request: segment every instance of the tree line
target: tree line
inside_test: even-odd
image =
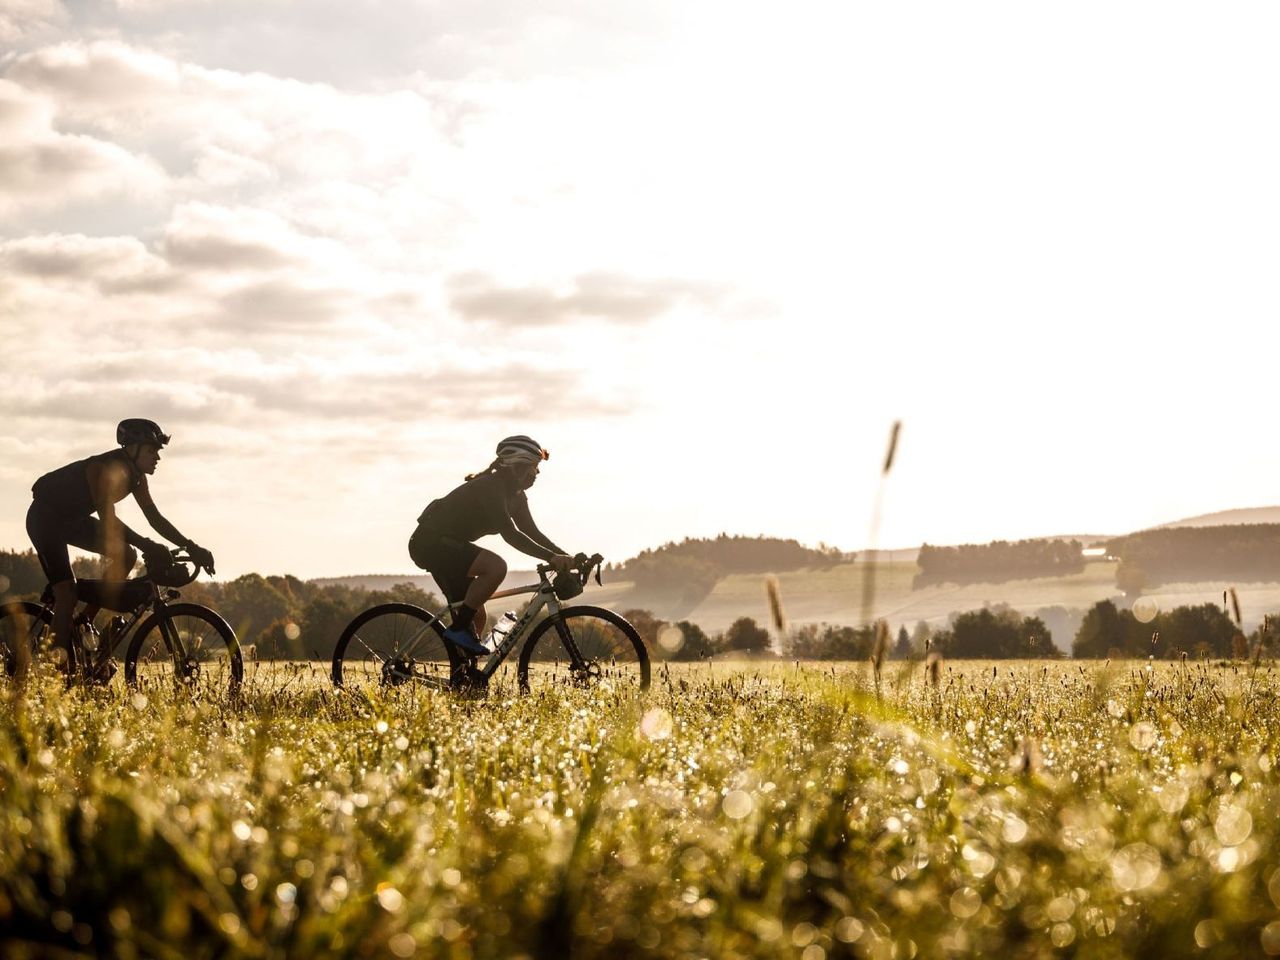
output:
[[[615,578],[633,582],[635,595],[649,597],[649,603],[659,599],[664,607],[691,609],[707,596],[721,578],[731,575],[787,571],[827,567],[849,560],[839,549],[820,545],[816,548],[805,547],[795,540],[766,537],[731,536],[723,533],[714,538],[688,538],[643,551],[621,564],[606,566],[605,572]]]
[[[1116,585],[1127,594],[1134,594],[1163,583],[1211,581],[1239,582],[1280,581],[1280,524],[1245,524],[1204,527],[1178,527],[1143,531],[1107,541],[1107,553],[1120,559]]]
[[[1083,545],[1077,540],[1047,539],[1030,539],[1018,541],[995,541],[983,544],[966,544],[954,546],[934,546],[926,543],[921,546],[917,562],[920,569],[912,583],[915,588],[944,583],[997,583],[1015,579],[1070,575],[1084,570]]]

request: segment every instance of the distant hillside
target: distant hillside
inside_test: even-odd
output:
[[[1206,514],[1159,525],[1152,529],[1163,529],[1177,527],[1199,527],[1253,524],[1280,524],[1280,506],[1235,509]]]
[[[1173,582],[1216,580],[1252,582],[1280,582],[1280,523],[1265,524],[1235,524],[1207,526],[1162,527],[1112,539],[1107,544],[1107,554],[1121,560],[1116,582],[1129,594],[1153,586]]]
[[[606,567],[608,577],[631,581],[633,606],[644,603],[652,607],[672,610],[675,616],[699,603],[722,578],[733,575],[778,573],[806,569],[823,569],[845,561],[847,557],[840,550],[828,547],[809,548],[792,539],[720,535],[713,539],[686,539],[678,543],[673,542],[645,551],[619,565]]]
[[[414,574],[368,575],[354,575],[342,577],[318,578],[307,582],[317,587],[340,586],[361,590],[374,591],[385,590],[400,584],[409,583],[421,589],[439,596],[441,590],[430,575],[420,571]],[[531,570],[509,571],[500,589],[504,589],[537,582],[537,574]]]

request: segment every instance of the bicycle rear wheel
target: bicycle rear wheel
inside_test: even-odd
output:
[[[52,641],[52,613],[48,608],[30,601],[16,601],[5,605],[0,612],[0,662],[7,677],[13,677],[17,673],[19,644],[25,645],[33,662]]]
[[[518,670],[518,680],[521,690],[526,691],[539,684],[566,683],[577,686],[607,685],[618,689],[646,690],[650,684],[650,659],[641,637],[630,623],[613,611],[593,606],[567,607],[539,624],[521,651]]]
[[[344,630],[336,645],[332,662],[332,681],[337,686],[375,685],[389,687],[412,684],[448,690],[454,676],[464,668],[464,662],[444,640],[442,624],[424,609],[407,603],[390,603],[373,607],[359,614]]]
[[[125,678],[130,685],[153,680],[167,681],[194,688],[207,687],[213,691],[237,692],[243,680],[243,661],[238,641],[230,625],[213,610],[196,604],[182,603],[167,606],[146,620],[133,635],[125,658]]]

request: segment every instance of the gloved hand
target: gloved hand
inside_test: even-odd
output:
[[[192,561],[212,575],[216,572],[214,567],[215,561],[212,552],[192,542],[187,547],[187,551]]]
[[[144,563],[148,572],[153,572],[163,570],[169,567],[172,561],[169,549],[164,545],[156,541],[148,540],[140,544]]]

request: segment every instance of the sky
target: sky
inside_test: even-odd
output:
[[[150,416],[175,437],[150,485],[162,513],[218,556],[219,575],[286,572],[305,577],[413,571],[405,546],[421,507],[488,463],[502,436],[529,433],[553,453],[529,499],[541,528],[564,547],[618,559],[686,535],[765,534],[854,549],[1068,534],[1119,533],[1209,511],[1280,503],[1280,447],[1272,441],[1280,259],[1280,7],[1269,3],[813,3],[374,0],[0,0],[0,547],[24,548],[29,486],[44,471],[111,447],[118,418]],[[903,422],[893,471],[880,476],[890,425]],[[519,556],[497,540],[486,542],[520,567]],[[120,515],[146,528],[131,503]]]

